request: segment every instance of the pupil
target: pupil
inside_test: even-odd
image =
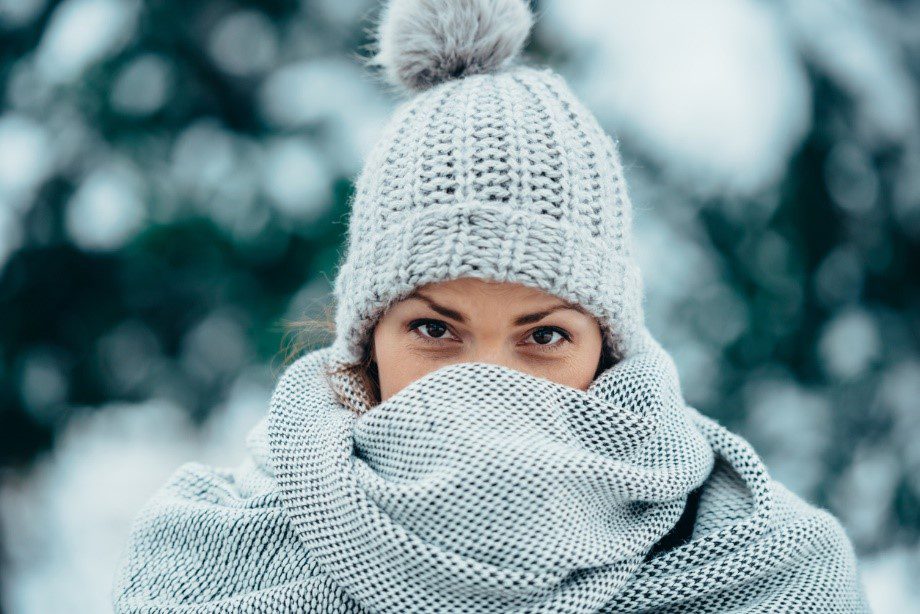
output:
[[[553,332],[549,329],[540,329],[534,333],[534,336],[538,342],[538,343],[542,344],[547,343],[551,340]],[[541,341],[540,337],[545,335],[549,335],[542,340]]]
[[[436,323],[428,323],[427,325],[430,335],[434,337],[440,337],[445,332],[445,328],[442,324]],[[432,328],[434,328],[437,332],[432,332]]]

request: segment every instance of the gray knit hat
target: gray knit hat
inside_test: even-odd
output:
[[[337,351],[349,360],[360,360],[376,321],[386,308],[423,284],[465,277],[514,282],[534,287],[580,304],[600,319],[606,346],[619,356],[631,355],[644,341],[643,284],[632,250],[632,210],[616,141],[606,134],[590,111],[576,99],[563,79],[548,68],[527,66],[520,53],[535,20],[525,0],[392,0],[384,7],[377,27],[376,52],[368,64],[382,67],[388,81],[410,95],[398,107],[369,154],[356,183],[345,256],[335,280]]]

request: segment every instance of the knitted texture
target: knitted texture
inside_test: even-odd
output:
[[[617,142],[605,132],[593,114],[577,99],[560,75],[545,67],[533,67],[514,55],[531,23],[519,0],[405,0],[382,21],[380,64],[417,88],[397,108],[365,160],[351,205],[346,251],[333,283],[336,302],[336,345],[355,362],[368,347],[368,337],[383,310],[421,285],[465,276],[525,284],[580,304],[599,318],[606,346],[616,355],[626,355],[641,335],[643,286],[632,248],[632,210]],[[523,21],[510,28],[506,21],[516,18]]]
[[[187,462],[155,495],[135,520],[113,589],[115,612],[780,612],[841,613],[868,612],[850,542],[836,519],[772,481],[759,458],[745,441],[684,404],[674,366],[667,353],[646,334],[639,351],[601,373],[586,391],[490,363],[457,363],[429,372],[369,411],[358,414],[341,403],[339,394],[358,389],[351,375],[326,373],[346,359],[331,346],[305,354],[286,369],[273,394],[269,413],[249,435],[250,457],[233,470]],[[689,492],[702,485],[699,510],[690,540],[649,557],[653,547],[678,520]]]

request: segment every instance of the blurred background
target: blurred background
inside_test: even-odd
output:
[[[380,4],[367,0],[147,0],[0,0],[0,611],[12,613],[109,612],[111,576],[134,513],[177,466],[189,460],[231,465],[242,459],[244,434],[264,412],[287,352],[298,337],[288,324],[302,317],[324,317],[343,244],[354,177],[398,100],[357,62]],[[648,328],[676,358],[688,403],[750,439],[778,480],[839,516],[857,548],[871,601],[878,612],[920,611],[920,256],[920,3],[903,0],[698,0],[692,1],[540,0],[528,54],[558,70],[620,142],[636,213],[637,248],[646,283]],[[298,338],[314,347],[332,340],[316,333]]]

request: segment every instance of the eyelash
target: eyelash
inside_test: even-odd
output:
[[[561,328],[554,326],[545,325],[536,328],[527,335],[529,336],[540,330],[547,329],[559,333],[564,340],[549,344],[532,343],[527,345],[533,345],[538,347],[543,351],[554,351],[559,349],[568,342],[571,342],[571,336],[568,332]],[[425,342],[437,345],[441,345],[441,339],[429,337],[418,332],[418,328],[424,325],[436,323],[445,326],[449,332],[451,328],[443,321],[432,319],[421,319],[410,322],[409,327],[410,332]]]

